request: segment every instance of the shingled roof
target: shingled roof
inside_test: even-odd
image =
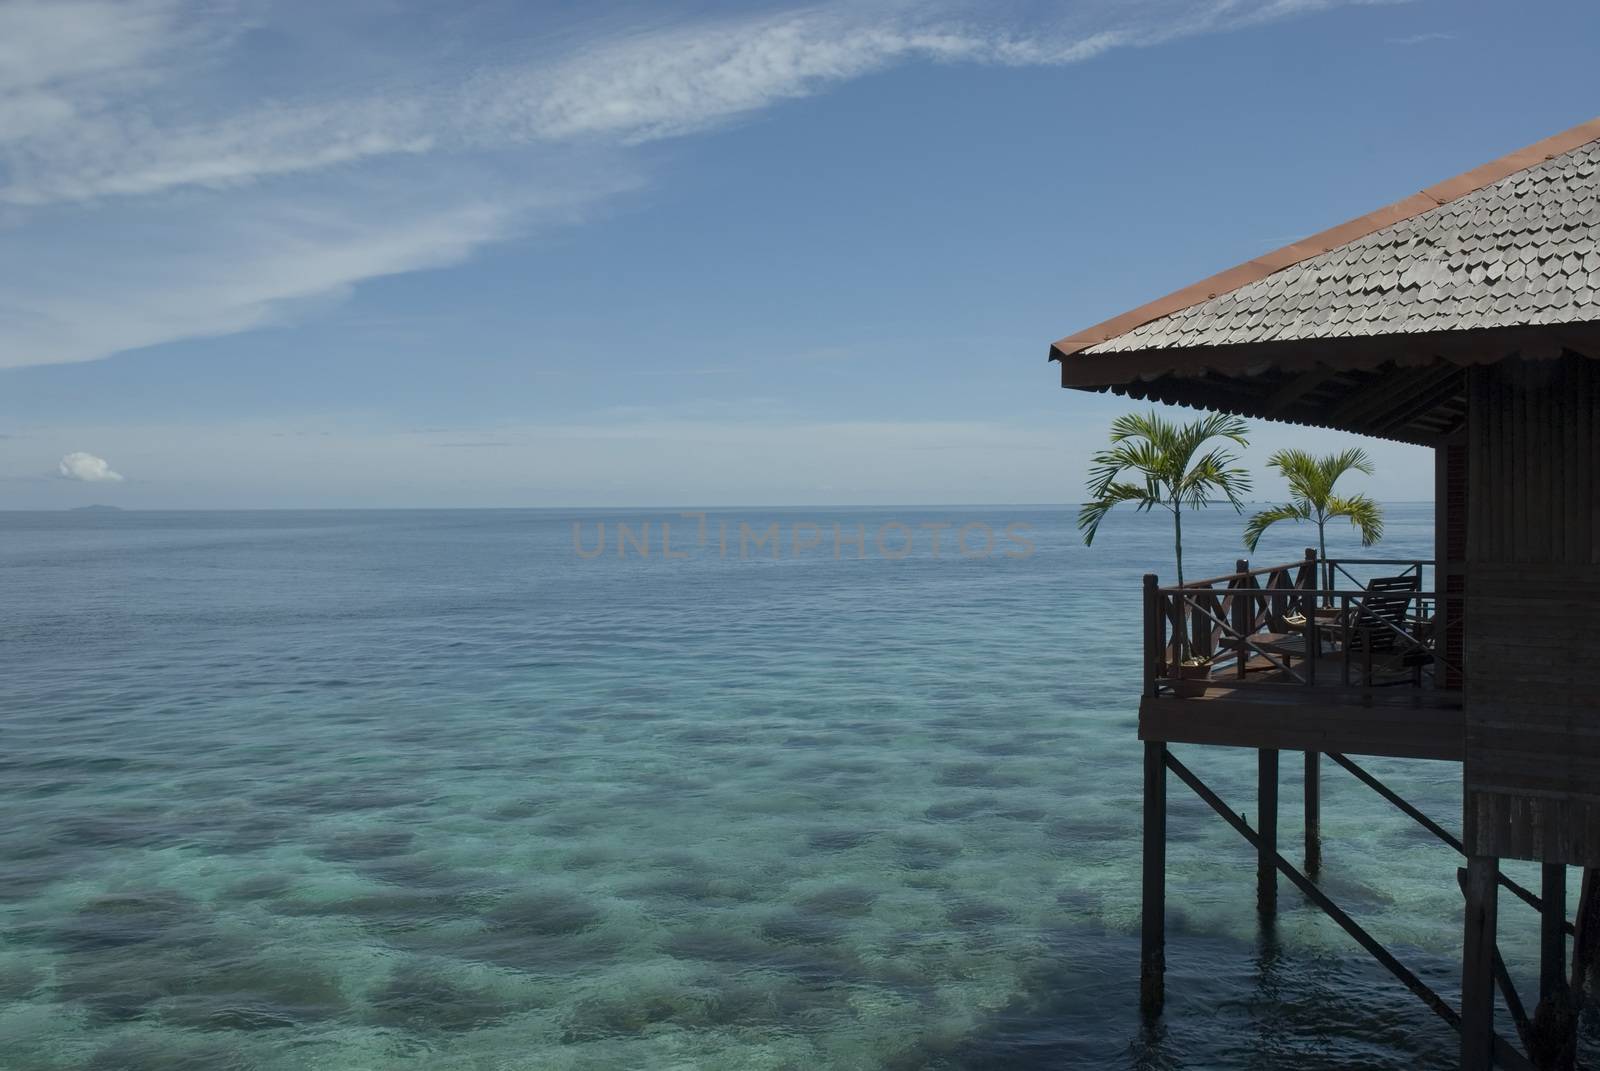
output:
[[[1270,275],[1251,284],[1141,326],[1087,350],[1091,354],[1170,347],[1526,325],[1600,319],[1600,141],[1586,145],[1437,208]]]
[[[1213,277],[1054,344],[1050,358],[1061,361],[1063,385],[1341,427],[1412,441],[1434,441],[1459,421],[1450,377],[1460,364],[1501,358],[1515,351],[1600,353],[1600,251],[1600,120],[1595,120],[1397,203]],[[1387,366],[1432,366],[1435,374],[1414,373],[1404,413],[1377,408],[1363,424],[1347,402],[1374,370]]]

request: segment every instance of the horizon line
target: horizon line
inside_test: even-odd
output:
[[[456,512],[611,511],[693,512],[702,511],[819,509],[824,510],[912,509],[1079,509],[1083,503],[1029,503],[1025,502],[989,503],[930,502],[924,503],[849,504],[837,503],[813,504],[639,505],[467,506],[297,506],[207,507],[117,506],[101,503],[73,506],[0,508],[0,514],[25,513],[123,512],[138,513],[341,512]],[[1383,499],[1379,504],[1396,505],[1436,505],[1436,499]],[[1247,500],[1247,505],[1275,505],[1276,499]]]

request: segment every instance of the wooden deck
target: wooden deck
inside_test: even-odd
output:
[[[1214,683],[1204,697],[1182,698],[1166,694],[1143,697],[1139,712],[1139,736],[1141,740],[1282,750],[1463,761],[1465,746],[1465,722],[1460,692],[1406,688],[1347,689],[1336,685],[1308,687],[1250,682],[1231,685]]]
[[[1460,669],[1437,656],[1431,643],[1436,593],[1420,589],[1428,561],[1319,562],[1311,550],[1305,559],[1255,570],[1240,560],[1234,573],[1173,588],[1159,588],[1153,575],[1145,578],[1145,685],[1139,718],[1140,740],[1294,751],[1463,761],[1467,742],[1461,689],[1438,686],[1439,681],[1460,685]],[[1168,671],[1191,654],[1210,661],[1210,674],[1204,696],[1185,696]],[[1369,592],[1344,565],[1404,569],[1383,588]],[[1322,587],[1335,571],[1352,581],[1348,588]],[[1388,616],[1381,622],[1372,608],[1389,599]]]

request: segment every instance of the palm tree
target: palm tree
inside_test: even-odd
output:
[[[1280,521],[1315,521],[1318,532],[1319,561],[1327,561],[1325,526],[1329,520],[1344,516],[1361,533],[1362,547],[1370,547],[1382,537],[1384,525],[1381,506],[1365,495],[1341,496],[1334,494],[1334,486],[1341,476],[1353,470],[1373,476],[1374,466],[1364,450],[1354,449],[1319,457],[1297,449],[1279,450],[1269,457],[1267,464],[1288,479],[1292,501],[1254,514],[1247,524],[1244,537],[1245,546],[1253,553],[1264,531]]]
[[[1131,503],[1140,512],[1162,508],[1172,514],[1178,586],[1183,586],[1182,511],[1203,508],[1220,495],[1238,512],[1243,512],[1242,495],[1250,491],[1250,478],[1224,443],[1201,453],[1206,443],[1219,437],[1246,448],[1248,428],[1242,418],[1216,413],[1179,426],[1152,411],[1147,415],[1129,414],[1117,418],[1110,427],[1111,448],[1094,454],[1088,488],[1091,500],[1082,506],[1077,520],[1086,545],[1091,545],[1105,515],[1119,503]]]

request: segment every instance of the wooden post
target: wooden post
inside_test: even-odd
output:
[[[1320,752],[1306,751],[1305,756],[1304,791],[1305,860],[1307,871],[1314,876],[1320,867]]]
[[[1258,910],[1264,914],[1275,914],[1276,909],[1278,780],[1279,776],[1279,752],[1274,749],[1259,749],[1258,754],[1258,831],[1260,840],[1258,846]]]
[[[1341,684],[1347,687],[1351,684],[1350,664],[1349,657],[1352,635],[1350,617],[1350,597],[1347,593],[1339,595],[1340,609],[1339,617],[1341,633],[1340,644]]]
[[[1310,875],[1315,876],[1320,868],[1320,752],[1306,751],[1305,757],[1304,794],[1305,866]],[[1304,612],[1307,620],[1305,633],[1308,655],[1306,671],[1308,683],[1315,685],[1321,638],[1317,612],[1320,599],[1308,599]],[[1318,576],[1317,554],[1315,548],[1306,548],[1305,552],[1314,581],[1323,586]],[[1331,580],[1326,586],[1331,587]]]
[[[1546,862],[1541,869],[1540,987],[1538,1001],[1532,1021],[1522,1035],[1534,1066],[1542,1071],[1572,1071],[1576,1063],[1577,1011],[1568,982],[1566,968],[1566,864]]]
[[[1145,574],[1143,578],[1144,636],[1144,695],[1154,697],[1157,693],[1157,679],[1162,670],[1161,664],[1164,659],[1161,638],[1160,600],[1158,592],[1158,577],[1154,574]]]
[[[1165,846],[1166,832],[1166,744],[1159,741],[1147,741],[1144,746],[1143,879],[1142,884],[1140,1004],[1144,1016],[1153,1017],[1161,1013],[1164,1003]]]
[[[1307,657],[1306,656],[1305,677],[1307,686],[1315,687],[1317,680],[1317,672],[1321,645],[1320,620],[1314,606],[1311,612],[1306,615],[1304,633]]]
[[[1454,1029],[1459,1029],[1459,1014],[1313,883],[1279,855],[1274,855],[1277,867],[1308,899],[1353,938],[1412,992]],[[1260,836],[1241,815],[1231,810],[1229,806],[1174,756],[1169,753],[1167,759],[1169,769],[1251,845],[1259,848]]]
[[[1332,587],[1331,581],[1324,575],[1325,564],[1320,562],[1315,548],[1305,548],[1304,555],[1306,565],[1301,574],[1309,573],[1312,589],[1327,589]],[[1309,618],[1316,607],[1323,604],[1322,599],[1308,595],[1303,601],[1302,612]]]
[[[1236,634],[1234,641],[1237,645],[1236,677],[1241,680],[1246,677],[1249,653],[1243,638],[1251,633],[1250,623],[1253,618],[1252,600],[1248,597],[1249,581],[1243,574],[1248,573],[1249,563],[1244,559],[1237,559],[1235,585],[1231,610],[1231,625]]]
[[[1143,856],[1142,883],[1140,991],[1141,1012],[1150,1018],[1159,1015],[1164,1004],[1165,847],[1166,831],[1166,744],[1160,741],[1146,741],[1144,745]],[[1145,574],[1143,579],[1145,627],[1145,695],[1153,698],[1157,693],[1157,678],[1162,657],[1161,612],[1156,574]]]
[[[1490,856],[1469,855],[1464,888],[1466,895],[1463,959],[1461,1018],[1461,1071],[1491,1071],[1493,1064],[1494,966],[1497,920],[1498,859]]]
[[[1544,863],[1541,873],[1540,997],[1541,1001],[1559,994],[1564,997],[1568,990],[1566,960],[1566,866],[1561,863]]]
[[[1600,868],[1589,867],[1584,870],[1575,926],[1572,959],[1571,990],[1581,999],[1592,983],[1597,949],[1600,945]]]

